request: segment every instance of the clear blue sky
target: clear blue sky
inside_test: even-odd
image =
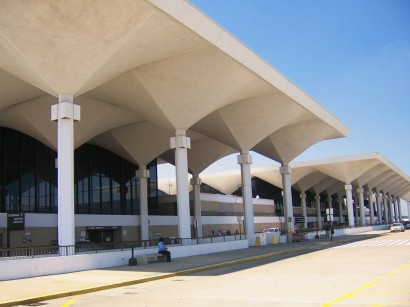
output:
[[[320,142],[299,156],[296,160],[311,160],[329,157],[375,152],[379,152],[407,174],[410,173],[410,0],[317,0],[313,1],[299,0],[191,0],[192,4],[198,8],[268,62],[285,76],[348,126],[352,130],[347,138]],[[206,170],[213,171],[227,169],[235,169],[239,167],[236,163],[236,157],[231,157]],[[255,165],[268,165],[270,160],[256,157]]]

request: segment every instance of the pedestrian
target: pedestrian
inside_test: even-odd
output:
[[[330,240],[333,240],[334,231],[333,226],[330,231]]]
[[[166,255],[167,259],[167,262],[171,262],[171,253],[165,245],[164,242],[164,240],[161,236],[158,241],[158,253],[161,254]]]
[[[325,226],[326,236],[326,238],[330,238],[330,227],[327,223]]]

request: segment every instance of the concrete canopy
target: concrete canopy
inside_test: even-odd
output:
[[[350,183],[356,188],[361,187],[368,191],[381,192],[398,197],[405,200],[410,201],[410,177],[404,173],[381,154],[379,153],[371,153],[369,154],[356,155],[303,162],[294,162],[290,164],[292,170],[291,175],[293,188],[301,192],[310,191],[314,193],[323,193],[329,196],[336,194],[339,196],[343,196],[345,192],[344,187],[346,183]],[[202,182],[224,193],[229,194],[236,190],[238,186],[241,182],[239,170],[235,171],[208,174],[201,176]],[[257,177],[280,188],[282,184],[278,166],[269,166],[252,169],[251,173],[253,177]]]
[[[312,145],[322,140],[347,136],[348,128],[260,58],[187,2],[182,0],[62,1],[24,1],[4,0],[0,8],[0,87],[2,94],[0,101],[0,125],[18,130],[56,149],[56,123],[50,121],[50,106],[56,103],[59,94],[72,95],[75,103],[81,106],[81,121],[75,124],[74,146],[78,147],[85,143],[97,144],[139,165],[145,165],[163,153],[166,160],[173,160],[166,153],[169,149],[169,139],[178,130],[185,130],[192,139],[193,148],[188,160],[191,172],[199,173],[217,159],[232,152],[253,150],[280,162],[288,162]]]

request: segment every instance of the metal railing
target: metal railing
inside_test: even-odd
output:
[[[49,246],[20,248],[0,248],[0,261],[5,260],[12,260],[36,258],[47,257],[65,256],[79,254],[89,254],[113,252],[128,250],[133,251],[135,249],[157,249],[158,239],[152,239],[148,240],[130,241],[125,242],[97,243],[79,243],[75,245],[65,246]],[[190,238],[164,238],[164,243],[168,246],[196,245],[210,243],[227,242],[245,239],[245,234],[237,235],[210,237],[204,237],[192,239]]]

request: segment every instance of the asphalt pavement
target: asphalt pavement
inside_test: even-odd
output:
[[[174,259],[170,262],[156,262],[134,266],[120,266],[103,269],[91,270],[62,274],[6,281],[0,281],[0,306],[10,306],[34,304],[42,301],[92,292],[162,279],[241,263],[253,261],[275,256],[288,254],[289,257],[299,254],[350,242],[375,237],[374,233],[349,235],[334,237],[332,242],[328,239],[317,239],[298,242],[254,247],[244,249],[194,256]]]

